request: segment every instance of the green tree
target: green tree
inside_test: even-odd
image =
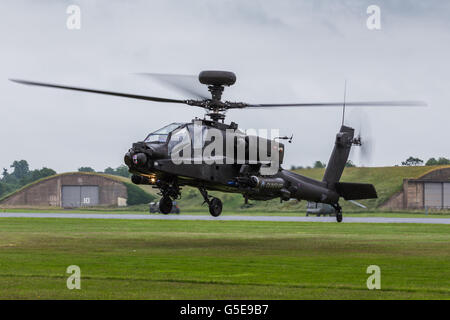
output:
[[[430,158],[426,163],[427,166],[442,165],[449,165],[450,163],[450,159],[448,159],[444,157],[440,157],[436,160],[433,156],[433,158]]]
[[[20,181],[24,180],[23,181],[23,185],[49,176],[55,175],[56,173],[57,172],[52,169],[50,169],[45,167],[41,169],[36,169],[30,172],[30,174],[25,178]]]
[[[79,169],[78,167],[78,172],[95,172],[95,170],[93,168],[89,167],[80,167]]]
[[[119,176],[126,177],[130,177],[131,175],[128,170],[130,169],[127,166],[123,165],[122,165],[117,168],[116,169],[116,174]]]
[[[128,167],[124,165],[122,165],[114,169],[110,167],[109,167],[104,170],[104,173],[119,176],[126,177],[130,177],[131,175],[128,170]]]
[[[52,169],[45,167],[41,168],[43,169],[38,170],[40,178],[42,178],[54,175],[56,174],[56,171]]]
[[[3,168],[2,179],[2,180],[6,179],[9,175],[9,174],[6,168]]]
[[[438,161],[433,157],[434,158],[431,158],[428,160],[427,161],[425,164],[425,165],[430,166],[438,165]]]
[[[7,194],[8,194],[18,188],[14,185],[10,185],[3,182],[0,182],[0,197],[5,196]]]
[[[6,168],[3,168],[3,172],[1,181],[6,184],[15,184],[17,183],[17,179],[12,175],[9,173],[8,172]]]
[[[326,166],[326,164],[321,162],[322,161],[316,161],[314,164],[314,168],[325,168]]]
[[[27,161],[25,160],[21,160],[19,161],[14,161],[12,165],[10,167],[14,169],[12,174],[15,178],[19,180],[25,177],[29,172],[29,166]]]
[[[444,157],[440,157],[437,161],[439,166],[440,165],[446,165],[450,164],[450,159],[448,159]]]
[[[423,164],[423,160],[410,156],[407,160],[402,162],[402,165],[405,166],[416,166],[421,165]]]
[[[0,188],[0,195],[4,195],[8,193],[12,192],[25,185],[32,182],[42,178],[56,174],[57,173],[53,170],[45,167],[41,169],[37,169],[30,171],[28,163],[26,160],[22,160],[18,161],[16,159],[10,167],[14,169],[12,173],[8,173],[8,171],[4,167],[2,177],[0,180],[1,187]]]
[[[112,175],[115,175],[115,170],[113,168],[109,167],[105,169],[104,172],[104,173]]]
[[[6,192],[6,187],[4,183],[2,182],[0,182],[0,197],[2,197]]]
[[[356,167],[356,165],[350,160],[349,159],[346,163],[345,167]]]

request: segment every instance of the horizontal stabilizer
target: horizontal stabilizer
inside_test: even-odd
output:
[[[349,183],[343,182],[341,183],[335,183],[335,188],[338,194],[346,200],[353,200],[372,199],[377,198],[377,193],[374,186],[372,184],[354,183]]]

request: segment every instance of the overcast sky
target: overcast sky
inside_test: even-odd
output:
[[[450,157],[450,1],[352,1],[319,0],[309,1],[240,1],[236,0],[220,1],[197,0],[125,1],[114,0],[94,1],[42,1],[2,0],[0,4],[0,104],[0,167],[8,167],[14,160],[27,159],[32,168],[49,167],[61,172],[75,170],[81,166],[91,166],[97,170],[122,164],[124,154],[133,142],[143,139],[148,133],[169,123],[189,121],[195,116],[203,116],[203,110],[188,106],[165,104],[19,85],[8,81],[8,78],[23,78],[134,93],[181,98],[185,96],[133,74],[139,72],[195,74],[204,69],[220,69],[234,71],[237,76],[236,85],[225,92],[224,99],[258,103],[311,102],[342,100],[344,80],[348,81],[347,100],[425,100],[429,108],[366,109],[364,123],[368,119],[373,143],[372,166],[396,165],[411,155],[425,159],[440,156]],[[226,120],[238,122],[241,128],[279,128],[283,135],[295,134],[293,143],[288,145],[284,165],[311,165],[316,160],[327,162],[340,124],[341,111],[338,107],[316,109],[244,110],[230,111]],[[81,7],[81,30],[68,30],[66,26],[67,8],[71,3]],[[381,30],[370,30],[366,27],[367,7],[373,3],[381,8]],[[349,122],[356,118],[349,110]],[[357,153],[351,156],[358,163]],[[358,122],[347,123],[359,127]]]

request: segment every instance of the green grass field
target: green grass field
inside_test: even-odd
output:
[[[72,209],[54,208],[42,209],[20,208],[0,208],[0,218],[2,212],[37,213],[91,213],[114,214],[149,214],[149,209],[148,205],[141,205],[132,207],[118,208],[82,208]],[[450,210],[429,210],[428,215],[423,211],[399,211],[395,212],[383,211],[379,211],[351,212],[344,212],[344,217],[378,217],[401,218],[450,218]],[[249,216],[298,216],[302,217],[306,215],[306,210],[290,211],[275,211],[235,210],[224,210],[222,215]],[[196,210],[186,210],[182,208],[181,215],[209,215],[208,207],[205,205]]]
[[[403,224],[368,224],[196,221],[147,221],[113,220],[0,218],[0,299],[450,299],[450,225]],[[380,265],[382,289],[373,291],[366,288],[366,268],[370,265]],[[65,269],[70,265],[78,265],[81,269],[81,290],[67,290]]]

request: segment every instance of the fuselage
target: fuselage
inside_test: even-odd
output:
[[[215,122],[201,121],[199,131],[195,132],[194,121],[190,123],[175,123],[161,129],[147,136],[146,140],[134,144],[125,157],[125,163],[129,166],[130,172],[136,175],[137,182],[157,185],[165,181],[175,181],[180,186],[203,187],[207,189],[231,193],[239,193],[250,199],[265,200],[276,198],[284,200],[294,199],[335,204],[340,197],[335,191],[328,189],[326,183],[319,181],[282,169],[281,165],[284,153],[284,145],[280,143],[266,139],[262,142],[271,146],[266,155],[276,149],[276,171],[272,174],[261,175],[261,168],[269,165],[268,160],[260,157],[260,149],[256,151],[257,157],[252,161],[249,149],[249,136],[238,130],[236,125],[227,125]],[[232,147],[227,147],[225,139],[219,143],[214,139],[208,139],[208,133],[215,130],[224,137],[232,130],[235,134]],[[205,153],[215,141],[217,149],[223,145],[222,152]],[[238,158],[240,145],[244,151],[244,159]],[[174,157],[173,152],[181,152],[181,158]],[[195,138],[203,137],[199,144]]]

